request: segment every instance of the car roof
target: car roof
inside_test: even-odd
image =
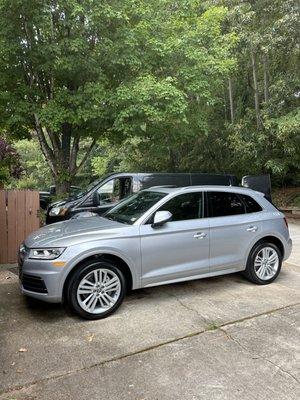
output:
[[[200,185],[196,186],[176,187],[169,186],[165,185],[167,186],[154,186],[145,190],[149,191],[153,191],[160,192],[168,194],[173,193],[177,193],[197,191],[214,191],[231,192],[235,192],[249,194],[258,194],[264,196],[264,194],[260,192],[247,188],[243,187],[232,186],[212,185]]]

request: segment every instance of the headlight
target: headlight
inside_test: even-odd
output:
[[[29,256],[29,258],[33,259],[37,259],[52,260],[57,258],[64,252],[65,248],[47,248],[43,249],[30,249]]]
[[[49,215],[53,216],[64,215],[65,215],[65,214],[67,210],[67,208],[61,207],[54,207],[50,210]]]

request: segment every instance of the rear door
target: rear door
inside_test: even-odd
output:
[[[261,207],[251,197],[232,192],[212,191],[208,191],[207,194],[210,229],[210,267],[212,272],[232,269],[232,272],[243,269],[245,265],[245,258],[252,242],[261,229],[260,215]],[[245,199],[249,197],[248,206],[247,205]]]
[[[151,223],[151,217],[146,224],[140,226],[142,263],[142,285],[144,286],[179,280],[200,275],[209,272],[209,227],[208,218],[203,218],[203,201],[204,197],[202,192],[190,192],[188,193],[180,194],[169,200],[156,211],[170,211],[173,216],[172,220],[160,227],[152,228]]]

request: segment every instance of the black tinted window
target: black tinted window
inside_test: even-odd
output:
[[[238,195],[234,193],[224,192],[208,192],[208,196],[210,215],[212,217],[228,216],[232,215],[245,214],[245,207],[241,199]]]
[[[171,199],[158,210],[156,211],[167,211],[171,212],[173,216],[171,221],[177,221],[193,219],[200,218],[202,217],[202,193],[186,193],[177,196]]]
[[[241,197],[246,207],[246,212],[249,213],[257,212],[262,211],[262,209],[260,205],[251,197],[247,195],[240,194],[239,196]]]

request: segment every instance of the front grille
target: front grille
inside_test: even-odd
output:
[[[42,293],[47,293],[47,289],[45,283],[43,279],[39,277],[23,273],[21,278],[22,282],[22,285],[25,290],[28,290],[33,292]]]

